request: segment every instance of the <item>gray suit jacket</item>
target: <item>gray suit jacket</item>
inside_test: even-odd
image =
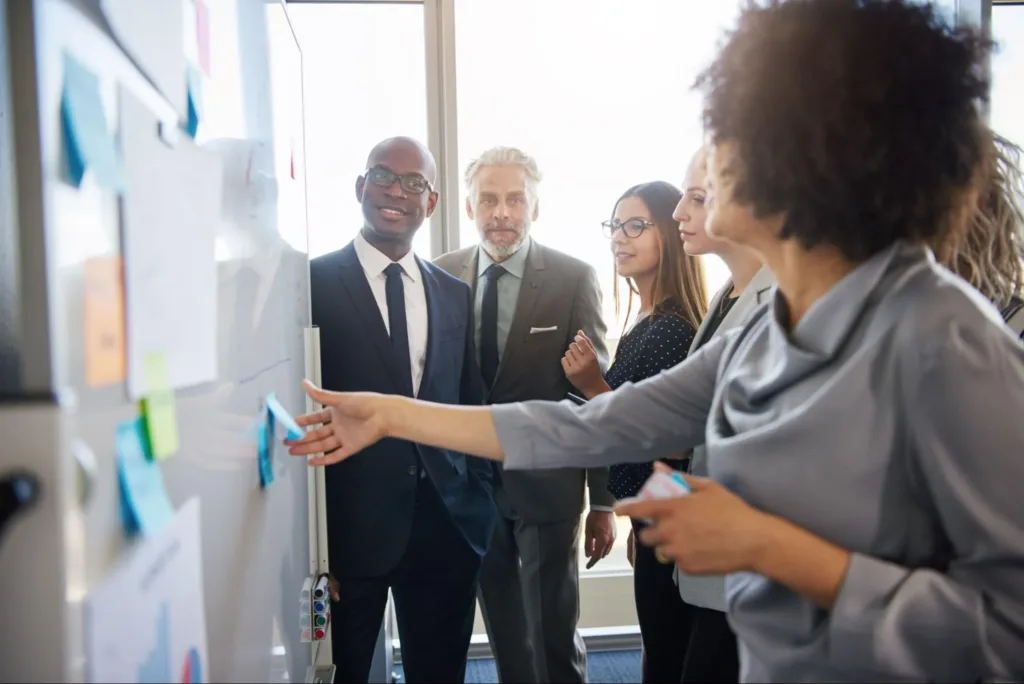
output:
[[[763,266],[743,291],[710,339],[717,337],[725,332],[742,324],[759,305],[767,301],[772,288],[775,284],[774,277],[767,267]],[[689,604],[721,611],[725,611],[725,580],[723,576],[707,576],[693,577],[681,572],[677,566],[674,577],[679,587],[680,595],[685,602]],[[707,477],[708,471],[706,448],[702,445],[694,448],[691,459],[690,472],[696,475]],[[689,351],[691,355],[705,342],[711,317],[707,315],[699,328]],[[714,297],[708,310],[714,312],[733,287],[731,278]]]
[[[592,339],[603,363],[608,358],[605,342],[606,327],[601,314],[601,293],[594,268],[580,260],[539,244],[533,238],[511,328],[487,403],[496,404],[533,400],[561,401],[574,390],[561,368],[561,359],[577,331],[581,329]],[[583,510],[585,485],[589,485],[591,505],[612,506],[615,500],[607,490],[608,468],[586,470],[564,469],[541,471],[507,471],[502,474],[502,481],[512,504],[523,521],[530,524],[547,524],[579,518]],[[452,275],[461,279],[475,289],[478,269],[478,245],[473,245],[438,257],[434,263]],[[530,328],[548,328],[557,325],[557,331],[531,335]]]

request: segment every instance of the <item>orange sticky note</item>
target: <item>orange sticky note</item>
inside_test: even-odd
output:
[[[124,381],[126,374],[126,360],[124,294],[122,262],[120,257],[90,259],[84,266],[84,334],[86,383],[90,386],[102,386]]]

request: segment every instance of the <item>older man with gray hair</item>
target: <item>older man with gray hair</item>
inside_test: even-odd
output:
[[[535,400],[561,400],[574,390],[562,371],[561,358],[580,329],[590,337],[603,361],[607,358],[600,288],[592,265],[542,245],[530,236],[531,225],[539,216],[538,186],[542,177],[535,160],[514,147],[495,147],[482,153],[466,170],[467,214],[477,225],[481,243],[441,256],[434,263],[474,287],[476,346],[488,404]],[[589,486],[590,509],[584,527],[588,568],[609,553],[614,543],[613,498],[607,490],[607,469],[502,472],[496,463],[495,500],[501,516],[481,572],[480,603],[501,682],[586,682],[586,652],[578,631],[579,603],[577,556],[585,485]]]

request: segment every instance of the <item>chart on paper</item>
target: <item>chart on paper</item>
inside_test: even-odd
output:
[[[183,506],[174,519],[158,536],[143,541],[126,562],[89,596],[86,606],[89,680],[93,682],[129,682],[150,683],[179,682],[189,684],[206,682],[207,672],[207,645],[203,597],[198,500],[194,499]]]

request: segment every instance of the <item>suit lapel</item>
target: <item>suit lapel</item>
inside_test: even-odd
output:
[[[475,291],[477,282],[478,260],[478,248],[467,251],[467,256],[461,267],[461,271],[458,277],[469,285],[475,296]]]
[[[439,362],[440,351],[439,336],[442,317],[438,307],[440,306],[440,287],[433,273],[428,270],[420,259],[416,257],[423,282],[428,314],[428,329],[426,359],[420,384],[419,396],[423,395],[432,372]]]
[[[688,353],[693,353],[702,346],[707,335],[711,321],[715,312],[721,304],[722,300],[732,288],[732,281],[730,278],[725,284],[715,295],[712,299],[707,313],[704,317],[695,335]]]
[[[515,311],[503,353],[495,377],[493,388],[497,388],[503,372],[528,333],[530,323],[533,319],[533,312],[543,295],[546,281],[546,268],[542,248],[536,241],[531,241],[530,251],[528,255]]]
[[[371,344],[375,348],[394,383],[406,394],[409,390],[410,378],[402,379],[404,374],[399,368],[393,356],[390,337],[379,308],[353,244],[349,244],[340,254],[339,263],[339,273],[340,279],[347,292],[355,310],[370,339]]]
[[[741,325],[758,305],[764,301],[764,295],[772,288],[773,278],[766,266],[762,267],[741,294],[739,298],[725,317],[719,327],[723,331]]]

